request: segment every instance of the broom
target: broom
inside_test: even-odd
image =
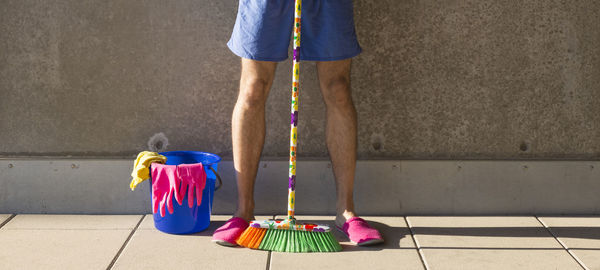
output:
[[[241,246],[257,249],[284,252],[332,252],[341,251],[342,248],[331,232],[328,226],[309,223],[297,223],[294,217],[295,197],[296,163],[297,129],[298,113],[299,64],[300,42],[301,0],[295,0],[294,40],[293,47],[293,69],[292,88],[291,119],[290,156],[288,198],[288,217],[284,220],[255,220],[250,222],[250,226],[243,232],[236,242]]]

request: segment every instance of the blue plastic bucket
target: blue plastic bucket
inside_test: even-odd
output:
[[[179,205],[173,196],[173,215],[166,211],[164,217],[160,217],[160,213],[153,214],[155,227],[162,232],[173,234],[189,234],[198,232],[204,230],[209,226],[213,203],[214,191],[220,188],[222,184],[221,179],[217,172],[217,166],[221,159],[218,155],[210,153],[195,151],[171,151],[158,153],[167,157],[166,165],[172,165],[202,163],[207,176],[206,183],[203,193],[201,203],[199,207],[195,202],[191,208],[187,204],[188,199],[187,192],[183,200],[183,204]],[[152,176],[149,181],[150,185],[150,196],[152,196]],[[215,185],[217,178],[220,184],[215,189]]]

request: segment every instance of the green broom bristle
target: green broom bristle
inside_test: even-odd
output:
[[[282,252],[292,252],[296,253],[303,252],[335,252],[340,251],[343,249],[331,232],[318,232],[302,231],[279,229],[268,229],[265,234],[258,248],[258,249]]]

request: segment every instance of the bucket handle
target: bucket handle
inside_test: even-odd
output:
[[[216,176],[219,182],[219,185],[215,188],[215,192],[216,191],[222,187],[222,180],[220,176],[217,172],[212,166],[209,166],[209,167],[211,170]]]

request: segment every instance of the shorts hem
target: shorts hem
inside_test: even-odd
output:
[[[241,52],[234,48],[228,41],[227,46],[231,52],[240,57],[259,61],[263,61],[280,62],[288,59],[290,56],[271,58],[260,57],[246,53]],[[300,61],[334,61],[341,60],[354,57],[362,53],[362,48],[359,47],[358,51],[348,54],[339,56],[327,57],[303,57],[301,53],[300,57]]]
[[[353,52],[353,53],[340,56],[328,57],[308,57],[304,58],[301,54],[300,59],[302,61],[334,61],[341,60],[354,57],[358,55],[362,52],[362,48],[357,51],[358,52]]]
[[[253,60],[261,61],[265,61],[278,62],[286,60],[289,57],[287,56],[283,58],[279,57],[280,58],[271,58],[259,57],[245,53],[240,52],[232,46],[231,46],[229,42],[228,41],[227,45],[231,52],[240,57]]]

